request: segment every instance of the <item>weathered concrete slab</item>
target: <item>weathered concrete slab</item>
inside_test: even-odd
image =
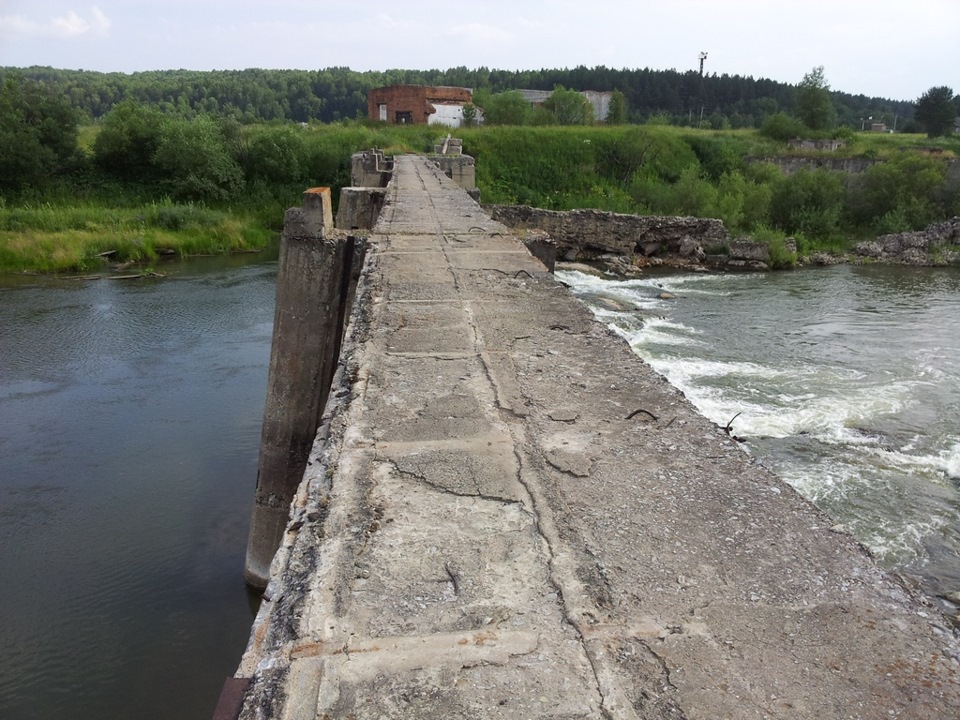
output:
[[[851,537],[829,531],[832,522],[751,459],[581,307],[503,226],[492,221],[442,173],[418,158],[399,158],[368,258],[342,365],[239,676],[252,678],[241,718],[699,718],[951,718],[960,716],[960,645],[923,599],[879,569]]]

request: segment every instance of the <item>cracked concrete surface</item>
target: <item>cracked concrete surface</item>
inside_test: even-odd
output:
[[[242,718],[689,718],[950,718],[960,716],[957,638],[915,591],[876,568],[864,550],[778,479],[761,468],[574,300],[503,226],[488,219],[472,200],[425,159],[400,157],[371,246],[340,370],[239,675],[253,678]]]

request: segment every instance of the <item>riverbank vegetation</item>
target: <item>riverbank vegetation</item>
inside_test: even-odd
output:
[[[835,172],[818,167],[833,154],[800,150],[790,154],[784,145],[753,131],[702,131],[664,126],[627,126],[603,128],[486,128],[463,130],[464,150],[476,158],[478,184],[485,202],[528,205],[558,210],[588,207],[627,213],[720,217],[733,235],[751,235],[769,238],[795,236],[801,255],[819,251],[841,251],[855,241],[886,233],[918,229],[960,213],[960,167],[955,161],[960,145],[955,139],[932,142],[922,136],[892,144],[885,135],[850,134],[841,157],[863,160],[863,173]],[[786,160],[799,161],[800,170]]]
[[[350,183],[350,154],[378,146],[387,153],[426,152],[449,131],[441,126],[389,126],[354,120],[330,124],[277,121],[243,124],[224,114],[175,112],[165,106],[128,99],[115,104],[96,124],[79,125],[84,113],[51,88],[8,73],[0,91],[0,272],[90,270],[99,266],[155,261],[163,257],[258,249],[276,237],[286,207],[298,203],[304,187],[329,185],[337,199],[339,188]],[[758,130],[713,130],[667,124],[661,115],[643,124],[496,126],[462,128],[464,151],[477,159],[477,180],[484,202],[525,204],[559,210],[587,207],[627,213],[720,217],[734,235],[751,235],[779,247],[787,236],[795,237],[800,254],[842,250],[854,241],[889,232],[917,229],[960,213],[960,141],[955,137],[929,139],[922,135],[855,132],[848,127],[818,131],[832,149],[790,143],[799,122],[794,116],[773,112]],[[851,160],[858,172],[828,170],[840,160]],[[540,112],[556,114],[567,107],[558,102]]]

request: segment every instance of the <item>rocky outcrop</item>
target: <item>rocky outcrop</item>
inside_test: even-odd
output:
[[[725,225],[718,219],[687,217],[630,215],[590,209],[554,211],[524,206],[491,205],[485,207],[492,217],[515,230],[547,234],[556,244],[556,259],[571,262],[600,262],[618,274],[629,275],[643,267],[655,265],[700,268],[706,266],[735,269],[768,269],[771,260],[768,246],[745,238],[731,239]]]
[[[555,241],[557,258],[569,261],[594,259],[605,254],[651,256],[672,255],[701,261],[709,247],[729,244],[729,235],[721,220],[690,217],[645,216],[622,214],[590,209],[582,209],[567,211],[553,211],[524,206],[493,205],[484,207],[494,219],[516,230],[543,230]]]
[[[570,262],[599,262],[617,274],[630,275],[647,266],[664,265],[675,267],[760,270],[791,265],[797,258],[797,246],[792,238],[786,238],[777,259],[772,257],[768,245],[745,237],[732,239],[721,220],[704,218],[630,215],[590,209],[554,211],[524,206],[490,205],[484,208],[494,219],[515,230],[529,232],[541,240],[544,233],[555,243],[556,260]],[[842,262],[864,263],[869,261],[928,266],[960,264],[960,216],[919,231],[891,234],[858,244],[849,255],[833,255],[821,252],[799,260],[804,264],[827,265]]]
[[[882,235],[873,241],[862,242],[855,246],[852,255],[861,260],[870,260],[917,265],[947,265],[960,263],[960,217],[954,217],[944,222],[932,224],[923,230]]]

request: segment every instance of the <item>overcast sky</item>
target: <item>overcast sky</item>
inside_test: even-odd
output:
[[[0,0],[0,66],[51,66],[59,68],[128,72],[161,69],[319,68],[344,65],[359,70],[448,68],[455,66],[530,69],[604,65],[616,68],[697,69],[699,52],[707,52],[706,72],[763,77],[796,84],[813,66],[822,65],[833,90],[912,101],[932,86],[947,85],[960,92],[960,0],[594,0],[590,1],[490,0],[458,1],[404,0],[268,0],[98,0],[95,5],[75,0]]]

